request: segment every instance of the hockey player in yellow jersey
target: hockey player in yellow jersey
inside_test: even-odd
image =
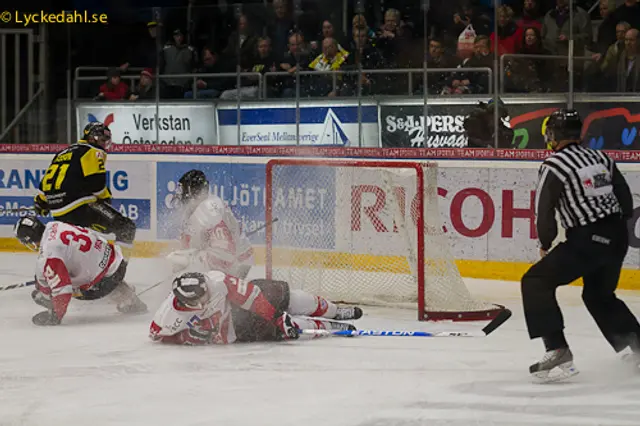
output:
[[[91,122],[84,129],[82,139],[56,154],[41,181],[38,193],[34,200],[34,210],[38,215],[45,216],[50,212],[55,220],[78,226],[86,227],[105,234],[115,234],[116,242],[122,247],[124,254],[129,254],[135,237],[136,229],[134,222],[121,214],[111,206],[111,194],[107,186],[106,171],[107,150],[111,144],[111,133],[108,127],[99,122]]]

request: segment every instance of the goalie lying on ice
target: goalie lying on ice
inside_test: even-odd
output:
[[[150,339],[166,343],[192,345],[225,344],[240,342],[273,341],[297,339],[299,329],[322,329],[335,330],[356,329],[350,324],[330,320],[360,319],[362,312],[358,307],[339,308],[333,303],[299,290],[290,290],[288,284],[282,281],[260,280],[246,281],[218,271],[211,271],[206,273],[192,272],[184,273],[173,280],[172,291],[156,313],[150,327]],[[294,315],[302,315],[315,318],[301,318]]]

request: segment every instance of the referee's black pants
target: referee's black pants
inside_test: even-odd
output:
[[[615,294],[624,258],[628,250],[628,238],[626,222],[618,217],[610,217],[590,225],[569,229],[566,235],[566,242],[559,244],[526,272],[522,279],[521,284],[525,318],[530,338],[545,337],[553,335],[564,330],[563,317],[556,299],[556,288],[570,283],[579,278],[583,278],[583,286],[582,299],[606,339],[617,352],[626,348],[634,338],[640,338],[640,324],[623,301],[617,298]]]

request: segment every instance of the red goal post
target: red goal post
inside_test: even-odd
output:
[[[462,321],[491,320],[504,308],[472,297],[460,275],[450,250],[448,236],[443,232],[437,201],[437,162],[306,159],[271,159],[266,166],[265,210],[266,234],[266,278],[286,280],[293,288],[300,288],[339,302],[387,306],[418,307],[418,320],[447,320]]]

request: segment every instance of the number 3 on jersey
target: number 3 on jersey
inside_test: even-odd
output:
[[[73,227],[78,231],[83,234],[79,234],[72,231],[65,231],[60,234],[60,240],[66,245],[71,245],[71,241],[78,243],[74,245],[82,252],[85,253],[91,250],[92,246],[92,240],[86,235],[82,235],[89,232],[85,230],[77,227]]]
[[[66,176],[67,171],[69,167],[69,163],[65,164],[51,164],[47,170],[43,179],[42,184],[42,190],[49,193],[52,189],[59,190]]]

